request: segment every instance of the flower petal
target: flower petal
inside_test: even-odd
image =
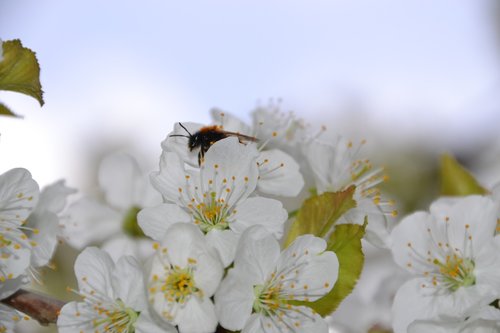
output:
[[[221,230],[213,229],[206,234],[205,238],[209,246],[213,247],[217,251],[220,258],[224,267],[229,266],[234,260],[235,255],[239,237],[236,233],[231,230]]]
[[[217,317],[216,317],[214,305],[209,298],[204,298],[201,300],[193,296],[185,305],[186,306],[180,308],[176,317],[176,322],[178,325],[179,333],[210,333],[214,332],[217,326]]]
[[[106,295],[112,299],[116,298],[112,287],[111,274],[115,267],[115,265],[111,258],[106,252],[94,247],[87,247],[77,258],[75,262],[75,273],[78,283],[80,291],[83,291],[87,294],[97,292]]]
[[[175,223],[182,222],[191,222],[191,216],[178,206],[174,204],[165,204],[167,203],[157,206],[143,209],[138,213],[137,217],[139,225],[145,234],[155,240],[159,241],[163,238],[168,228]]]
[[[106,201],[116,208],[126,210],[132,206],[137,205],[134,199],[135,192],[142,191],[143,184],[142,183],[146,181],[143,177],[139,166],[133,157],[124,153],[115,153],[105,157],[101,162],[99,167],[98,176],[99,185],[105,193]]]
[[[0,332],[9,333],[14,333],[14,329],[16,320],[13,320],[18,316],[16,311],[2,304],[0,304]]]
[[[283,232],[284,224],[288,218],[288,214],[280,201],[272,199],[259,197],[252,197],[245,200],[236,206],[236,212],[234,215],[234,222],[230,224],[230,228],[234,231],[239,234],[243,233],[247,228],[256,225],[261,225],[264,227],[277,238],[281,238]]]
[[[117,236],[110,239],[100,246],[101,249],[105,251],[110,255],[114,262],[117,262],[121,257],[126,255],[131,256],[141,261],[144,261],[153,255],[155,251],[153,246],[154,244],[153,240],[146,238],[136,238],[123,234]]]
[[[120,232],[122,223],[123,216],[118,212],[105,205],[102,204],[91,198],[83,198],[68,207],[68,218],[60,221],[63,225],[62,232],[68,243],[76,248],[80,249],[91,243],[102,241]]]
[[[136,333],[177,333],[177,329],[172,325],[164,321],[156,320],[152,317],[149,311],[142,311],[136,321],[134,325]]]
[[[215,295],[215,306],[217,317],[224,328],[233,331],[241,330],[245,325],[252,312],[252,308],[255,296],[253,290],[253,285],[251,280],[247,279],[246,274],[238,274],[238,270],[231,269],[226,277],[222,282]]]
[[[493,202],[490,198],[479,196],[470,196],[456,201],[450,208],[448,212],[442,212],[449,214],[448,219],[449,228],[448,229],[448,238],[450,246],[458,248],[463,248],[464,244],[464,237],[470,237],[473,253],[478,254],[486,244],[492,240],[497,223],[497,214],[499,206]]]
[[[25,275],[19,275],[18,277],[10,279],[6,279],[5,281],[0,283],[0,299],[4,299],[8,297],[13,294],[21,288],[31,282],[29,277]]]
[[[69,302],[64,305],[61,310],[57,320],[58,333],[73,333],[75,332],[94,333],[95,329],[92,323],[95,318],[95,314],[93,312],[86,303],[76,302]]]
[[[48,186],[44,187],[40,194],[39,202],[36,208],[38,210],[46,210],[58,214],[62,212],[66,205],[66,200],[68,196],[77,192],[77,189],[70,188],[65,185],[65,180],[60,180]]]
[[[135,258],[128,256],[123,256],[116,264],[115,268],[112,273],[111,280],[116,297],[124,302],[129,307],[133,308],[135,311],[140,312],[147,309],[146,290],[142,269],[139,263]]]
[[[262,226],[257,225],[249,228],[244,232],[241,238],[236,252],[234,265],[235,269],[246,271],[250,280],[253,281],[253,285],[263,284],[273,271],[280,255],[280,249],[278,241]]]
[[[161,193],[164,199],[178,204],[182,206],[181,192],[186,186],[186,180],[185,178],[189,173],[185,171],[184,163],[179,155],[174,152],[164,151],[160,158],[160,171],[151,173],[151,182],[154,188]]]
[[[195,259],[207,252],[207,246],[202,233],[198,227],[192,224],[182,223],[175,223],[166,232],[161,242],[162,249],[167,249],[166,252],[170,263],[175,266],[186,267],[190,259]]]
[[[19,225],[25,220],[37,204],[39,197],[39,188],[37,183],[33,180],[31,175],[27,169],[17,168],[8,171],[1,175],[0,176],[0,221],[6,221],[13,222]]]
[[[17,249],[13,246],[6,246],[0,249],[0,281],[5,281],[16,278],[23,274],[30,264],[31,252],[31,247],[25,247]],[[20,239],[20,237],[25,235],[16,230],[12,230],[9,234],[17,234],[17,238]]]
[[[295,197],[302,189],[304,185],[304,180],[299,170],[299,165],[291,156],[280,150],[274,149],[270,150],[262,151],[258,157],[259,169],[259,179],[257,187],[257,190],[266,194],[288,197]]]
[[[416,319],[428,319],[433,317],[436,313],[436,309],[433,305],[433,298],[422,296],[420,292],[421,286],[422,283],[426,283],[427,281],[423,279],[412,279],[403,284],[398,290],[395,297],[392,309],[394,317],[393,324],[394,333],[406,333],[408,325]]]
[[[205,189],[209,192],[223,193],[224,200],[230,208],[237,202],[245,199],[256,189],[258,174],[258,169],[255,161],[258,155],[257,149],[254,144],[243,144],[235,137],[230,137],[218,141],[213,144],[205,155],[205,162],[201,169],[201,188]]]
[[[306,333],[312,332],[317,333],[328,333],[328,326],[325,320],[317,314],[313,313],[311,309],[307,307],[301,306],[299,307],[294,307],[294,311],[289,311],[279,320],[276,318],[265,316],[261,314],[253,314],[242,331],[242,333],[279,333],[283,332]]]
[[[329,251],[323,252],[326,248],[326,242],[321,238],[315,237],[311,235],[305,235],[297,238],[281,255],[277,264],[276,275],[283,279],[283,288],[291,295],[293,295],[293,299],[302,300],[314,301],[326,295],[333,287],[338,277],[339,265],[338,259],[334,252]]]
[[[48,264],[53,255],[58,242],[57,239],[57,235],[59,230],[58,219],[56,215],[49,211],[38,212],[36,209],[35,212],[29,216],[27,225],[38,230],[38,232],[33,234],[30,238],[35,244],[32,249],[31,264],[34,267],[41,267]]]
[[[223,127],[224,130],[242,134],[247,135],[254,135],[250,127],[243,122],[235,116],[218,108],[214,108],[210,110],[211,116],[214,122],[214,123],[218,124]]]
[[[392,246],[391,248],[393,257],[396,263],[403,268],[410,271],[411,273],[418,272],[422,273],[428,270],[428,264],[421,260],[414,260],[417,255],[426,258],[426,254],[429,249],[433,248],[432,239],[429,235],[428,229],[434,230],[434,220],[432,216],[425,212],[416,212],[404,218],[393,230],[391,234]]]

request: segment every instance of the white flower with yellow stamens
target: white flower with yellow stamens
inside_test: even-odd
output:
[[[152,307],[162,318],[178,327],[180,333],[211,333],[215,331],[217,323],[214,306],[210,298],[215,292],[223,275],[223,267],[216,252],[207,245],[202,233],[197,227],[191,224],[178,223],[171,226],[157,247],[157,252],[153,259],[151,272],[148,284],[149,296]]]
[[[327,143],[318,139],[313,139],[304,144],[304,152],[314,177],[318,194],[325,192],[335,192],[344,190],[354,184],[356,188],[353,198],[356,202],[356,206],[341,217],[337,223],[346,223],[363,224],[366,215],[368,219],[366,239],[376,246],[381,247],[386,247],[389,241],[389,235],[392,227],[391,218],[397,216],[397,211],[389,207],[393,206],[394,202],[383,200],[377,186],[386,179],[381,168],[373,168],[369,160],[361,159],[358,155],[364,141],[355,146],[351,141],[339,136],[335,143]]]
[[[176,332],[175,328],[167,323],[155,322],[148,313],[146,290],[142,270],[139,264],[133,257],[127,256],[123,257],[115,264],[107,253],[94,247],[88,247],[78,257],[75,263],[75,272],[80,290],[75,292],[83,298],[83,302],[69,302],[61,310],[57,324],[59,333],[71,333],[75,332],[90,333],[136,333],[164,332],[171,333]],[[149,329],[140,329],[144,327]]]
[[[49,264],[58,243],[58,237],[60,233],[59,224],[62,212],[66,206],[67,197],[77,191],[66,186],[64,180],[60,180],[55,183],[43,188],[39,196],[39,200],[37,205],[33,211],[27,219],[26,226],[39,232],[28,232],[29,239],[38,245],[32,249],[30,268],[27,271],[36,282],[41,283],[40,277],[38,269]]]
[[[104,242],[102,246],[116,261],[121,255],[131,255],[139,259],[143,259],[151,254],[151,241],[145,238],[137,224],[137,214],[142,208],[152,206],[161,203],[161,197],[151,186],[148,175],[141,169],[135,158],[126,153],[118,152],[106,156],[99,165],[98,176],[99,187],[103,192],[105,200],[99,200],[93,197],[84,197],[70,205],[67,210],[67,218],[62,221],[62,234],[70,245],[78,249],[83,249],[86,245]]]
[[[242,121],[230,113],[217,109],[211,109],[211,115],[215,122],[222,125],[229,131],[239,131],[242,133],[250,133],[255,136],[259,137],[262,142],[267,142],[267,149],[280,149],[297,159],[302,157],[299,147],[309,136],[308,127],[303,119],[297,118],[293,112],[285,112],[281,110],[281,101],[275,102],[271,100],[267,105],[256,107],[251,113],[252,125],[248,126]]]
[[[257,186],[257,190],[265,194],[289,197],[293,197],[297,195],[303,187],[304,181],[299,169],[299,166],[293,157],[281,150],[275,148],[271,149],[270,143],[280,136],[279,132],[273,132],[269,138],[260,136],[260,133],[250,128],[242,123],[238,124],[235,118],[228,117],[227,123],[225,117],[219,117],[219,125],[221,129],[235,133],[239,133],[256,138],[259,155],[257,159],[259,175]],[[164,151],[174,151],[178,153],[184,161],[193,166],[198,166],[197,150],[190,151],[188,148],[188,138],[180,137],[171,137],[171,135],[190,135],[177,123],[174,127],[174,131],[170,133],[162,143],[162,147]],[[192,135],[203,127],[203,124],[192,123],[181,123]],[[244,143],[250,145],[255,143]]]
[[[21,318],[17,311],[16,311],[9,307],[2,304],[0,304],[0,333],[14,333],[14,329],[16,322],[18,322]]]
[[[331,290],[337,279],[339,266],[337,256],[332,251],[325,251],[326,243],[323,239],[309,235],[300,236],[286,249],[281,254],[278,241],[259,225],[245,231],[240,242],[235,259],[234,266],[223,281],[215,296],[216,310],[221,326],[230,330],[241,330],[246,333],[303,332],[328,332],[328,327],[324,319],[310,308],[302,305],[293,305],[293,301],[314,301],[324,296]]]
[[[391,250],[396,263],[416,276],[399,288],[394,301],[393,308],[394,318],[393,325],[395,333],[406,332],[409,324],[415,320],[434,319],[438,316],[465,316],[472,308],[490,303],[500,297],[500,259],[498,255],[500,238],[494,236],[497,220],[498,205],[488,198],[479,196],[472,196],[453,200],[438,200],[431,205],[430,213],[418,212],[404,218],[391,234],[393,243]]]
[[[161,240],[169,226],[178,222],[194,223],[202,230],[209,244],[217,250],[226,267],[233,261],[238,240],[243,231],[253,225],[262,225],[279,239],[282,235],[284,224],[288,216],[280,201],[256,196],[249,197],[255,190],[258,178],[257,152],[254,146],[240,144],[237,138],[231,137],[216,142],[205,155],[205,161],[200,170],[187,168],[180,156],[173,152],[163,152],[160,164],[160,171],[152,174],[153,185],[162,193],[166,203],[156,207],[144,209],[138,214],[138,221],[145,234],[156,240]]]
[[[39,194],[39,189],[38,185],[32,178],[30,173],[25,169],[18,168],[8,171],[0,176],[0,299],[8,296],[16,291],[20,286],[23,279],[22,276],[30,264],[31,252],[36,243],[28,238],[27,232],[38,233],[38,230],[26,226],[26,220],[38,202]],[[14,279],[21,283],[8,283]]]

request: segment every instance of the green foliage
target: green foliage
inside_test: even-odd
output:
[[[337,225],[334,231],[329,238],[328,243],[327,250],[335,252],[339,261],[339,273],[337,281],[331,291],[323,297],[313,302],[295,301],[289,303],[293,305],[304,305],[312,308],[322,316],[327,316],[337,309],[340,304],[353,290],[361,274],[364,263],[364,255],[362,251],[362,247],[361,240],[364,236],[367,223],[366,217],[364,225],[348,224]]]
[[[338,279],[331,291],[326,295],[317,301],[310,303],[310,306],[323,316],[325,316],[335,311],[340,304],[342,300],[346,298],[353,290],[361,274],[364,263],[364,255],[362,251],[362,247],[361,240],[364,236],[367,223],[366,217],[364,225],[348,224],[337,225],[334,232],[331,235],[328,241],[328,250],[335,252],[339,261],[339,274]]]
[[[39,79],[40,69],[37,59],[34,52],[27,48],[23,47],[20,40],[3,41],[3,59],[0,63],[0,90],[17,92],[25,94],[34,98],[39,102],[41,106],[44,104],[43,97],[43,93]],[[0,103],[0,115],[17,116],[4,105]]]
[[[315,302],[306,302],[294,301],[290,304],[309,306],[323,316],[330,314],[338,307],[342,300],[350,294],[355,286],[363,268],[364,256],[362,249],[361,240],[364,236],[367,223],[366,217],[364,225],[350,224],[335,225],[336,221],[344,214],[356,206],[356,201],[352,198],[356,187],[352,186],[343,191],[324,193],[307,199],[297,213],[297,217],[290,229],[285,242],[286,247],[297,237],[304,234],[311,234],[324,238],[329,234],[327,241],[327,250],[335,252],[339,261],[339,275],[335,285],[329,293]]]
[[[312,234],[321,237],[325,237],[332,228],[335,222],[344,214],[352,208],[356,207],[356,203],[353,199],[353,195],[355,190],[355,186],[351,186],[345,190],[337,192],[326,192],[320,195],[314,196],[306,200],[296,215],[296,219],[293,223],[285,239],[285,247],[292,243],[295,238],[304,234]]]
[[[475,194],[481,194],[479,195],[487,194],[487,192],[484,188],[480,186],[476,179],[464,167],[460,165],[456,159],[449,155],[443,155],[441,158],[440,168],[441,182],[441,195],[450,196],[463,196]]]
[[[1,103],[0,104],[0,115],[16,117],[19,117],[11,111],[7,106]]]
[[[137,207],[134,206],[129,209],[125,215],[124,220],[122,225],[124,233],[132,237],[141,238],[145,237],[145,235],[139,225],[137,219],[137,214],[140,212],[141,208]]]

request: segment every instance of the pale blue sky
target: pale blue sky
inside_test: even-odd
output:
[[[42,83],[46,92],[46,106],[40,110],[34,101],[8,93],[0,93],[0,98],[25,117],[23,121],[1,119],[0,170],[19,165],[28,167],[42,184],[62,176],[76,179],[75,173],[84,172],[86,151],[110,140],[118,144],[125,139],[146,154],[157,156],[160,143],[175,121],[208,121],[208,109],[214,106],[245,116],[258,100],[265,101],[270,97],[283,97],[285,107],[314,122],[322,122],[342,133],[343,123],[329,121],[354,100],[364,109],[357,131],[374,128],[398,140],[405,135],[414,139],[442,141],[444,145],[472,144],[483,135],[495,132],[500,119],[496,91],[500,90],[499,57],[491,20],[494,0],[428,0],[234,1],[54,1],[0,0],[0,39],[21,38],[24,44],[37,52],[42,68]]]

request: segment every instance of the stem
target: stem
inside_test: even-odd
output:
[[[48,296],[21,289],[9,297],[0,301],[0,302],[26,314],[40,323],[40,324],[45,326],[51,323],[56,323],[61,309],[64,306],[65,302],[52,298]]]

